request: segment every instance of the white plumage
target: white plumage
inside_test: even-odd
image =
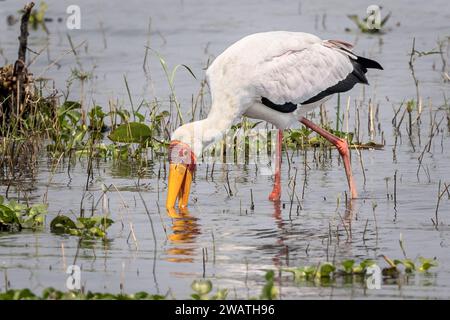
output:
[[[243,38],[232,45],[216,58],[206,71],[207,80],[211,89],[212,101],[211,109],[207,118],[196,124],[196,131],[204,131],[212,128],[222,132],[227,129],[238,119],[243,115],[253,118],[267,121],[282,129],[289,127],[303,116],[329,97],[312,104],[300,106],[293,113],[281,113],[269,108],[261,103],[261,97],[265,97],[276,104],[282,104],[289,102],[299,105],[347,77],[354,70],[350,59],[356,58],[350,51],[352,45],[342,42],[322,40],[318,37],[307,33],[279,31],[274,32],[256,33]],[[188,123],[187,127],[182,126],[173,133],[172,139],[188,143],[193,142],[188,132],[193,130],[193,125]],[[210,133],[203,136],[202,147],[213,142],[218,134]]]
[[[177,195],[181,195],[180,207],[186,206],[189,192],[189,182],[180,182],[191,174],[184,174],[193,168],[188,166],[189,170],[180,168],[186,166],[186,156],[174,161],[178,154],[191,155],[190,160],[200,156],[204,148],[222,137],[224,132],[230,128],[235,121],[244,115],[252,118],[264,120],[273,124],[279,129],[278,136],[277,159],[274,188],[269,199],[278,201],[281,195],[280,176],[282,130],[299,121],[322,136],[335,146],[342,157],[352,198],[356,198],[357,194],[351,171],[348,142],[337,137],[304,118],[305,114],[331,97],[333,93],[349,91],[356,83],[368,84],[365,74],[368,68],[383,69],[376,61],[357,56],[351,50],[353,45],[337,40],[323,40],[308,33],[278,31],[250,35],[233,44],[217,57],[208,69],[206,73],[211,92],[212,103],[210,111],[206,119],[183,125],[172,134],[172,148],[178,150],[171,159],[172,173],[169,185],[168,199],[166,205],[168,209],[173,208]]]
[[[238,93],[250,99],[258,99],[262,96],[278,104],[289,102],[299,104],[338,82],[346,77],[353,69],[352,65],[349,60],[349,55],[317,37],[308,33],[286,32],[275,32],[259,33],[248,36],[238,41],[223,52],[212,64],[207,71],[207,75],[214,91],[234,87]]]

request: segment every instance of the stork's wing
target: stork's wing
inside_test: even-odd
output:
[[[256,86],[257,93],[274,103],[279,104],[283,104],[288,102],[296,104],[301,104],[312,100],[322,94],[328,95],[334,93],[326,90],[332,88],[331,91],[346,91],[352,88],[356,82],[368,83],[364,75],[366,71],[365,67],[357,62],[359,58],[351,52],[351,45],[345,42],[329,40],[329,41],[318,42],[301,50],[288,50],[283,54],[261,62],[258,68],[258,74]],[[349,75],[353,75],[356,70],[355,80],[352,76],[346,82],[345,80]],[[345,87],[337,88],[339,83],[344,84]]]

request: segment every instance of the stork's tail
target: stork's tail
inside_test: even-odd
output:
[[[359,56],[355,56],[357,57],[356,62],[357,62],[361,65],[367,69],[371,68],[373,69],[377,69],[384,70],[383,68],[377,61],[366,58]]]
[[[336,49],[346,54],[352,59],[356,60],[356,62],[364,68],[367,69],[371,68],[383,70],[383,67],[377,62],[373,60],[359,56],[355,55],[352,50],[353,49],[353,45],[347,42],[340,40],[324,40],[323,43],[325,46]],[[363,71],[366,72],[366,70]]]

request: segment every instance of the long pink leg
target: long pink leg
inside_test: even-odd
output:
[[[302,117],[300,121],[302,124],[314,131],[323,137],[331,143],[336,146],[339,152],[342,157],[349,187],[352,199],[357,198],[357,193],[355,185],[353,178],[352,173],[350,162],[350,156],[349,158],[350,153],[347,141],[339,138],[329,132],[318,126],[306,118]]]
[[[278,138],[276,151],[275,176],[274,184],[273,189],[270,195],[269,196],[269,200],[274,201],[279,201],[281,197],[281,180],[280,176],[281,164],[282,140],[283,132],[279,129],[277,134]]]

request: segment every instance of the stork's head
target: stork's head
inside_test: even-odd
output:
[[[195,134],[196,130],[194,124],[190,123],[179,128],[172,134],[169,150],[169,161],[170,165],[168,181],[168,191],[166,203],[166,208],[173,212],[177,198],[179,208],[185,208],[188,203],[191,183],[196,166],[196,155],[195,150],[201,148],[201,139],[197,138]]]

